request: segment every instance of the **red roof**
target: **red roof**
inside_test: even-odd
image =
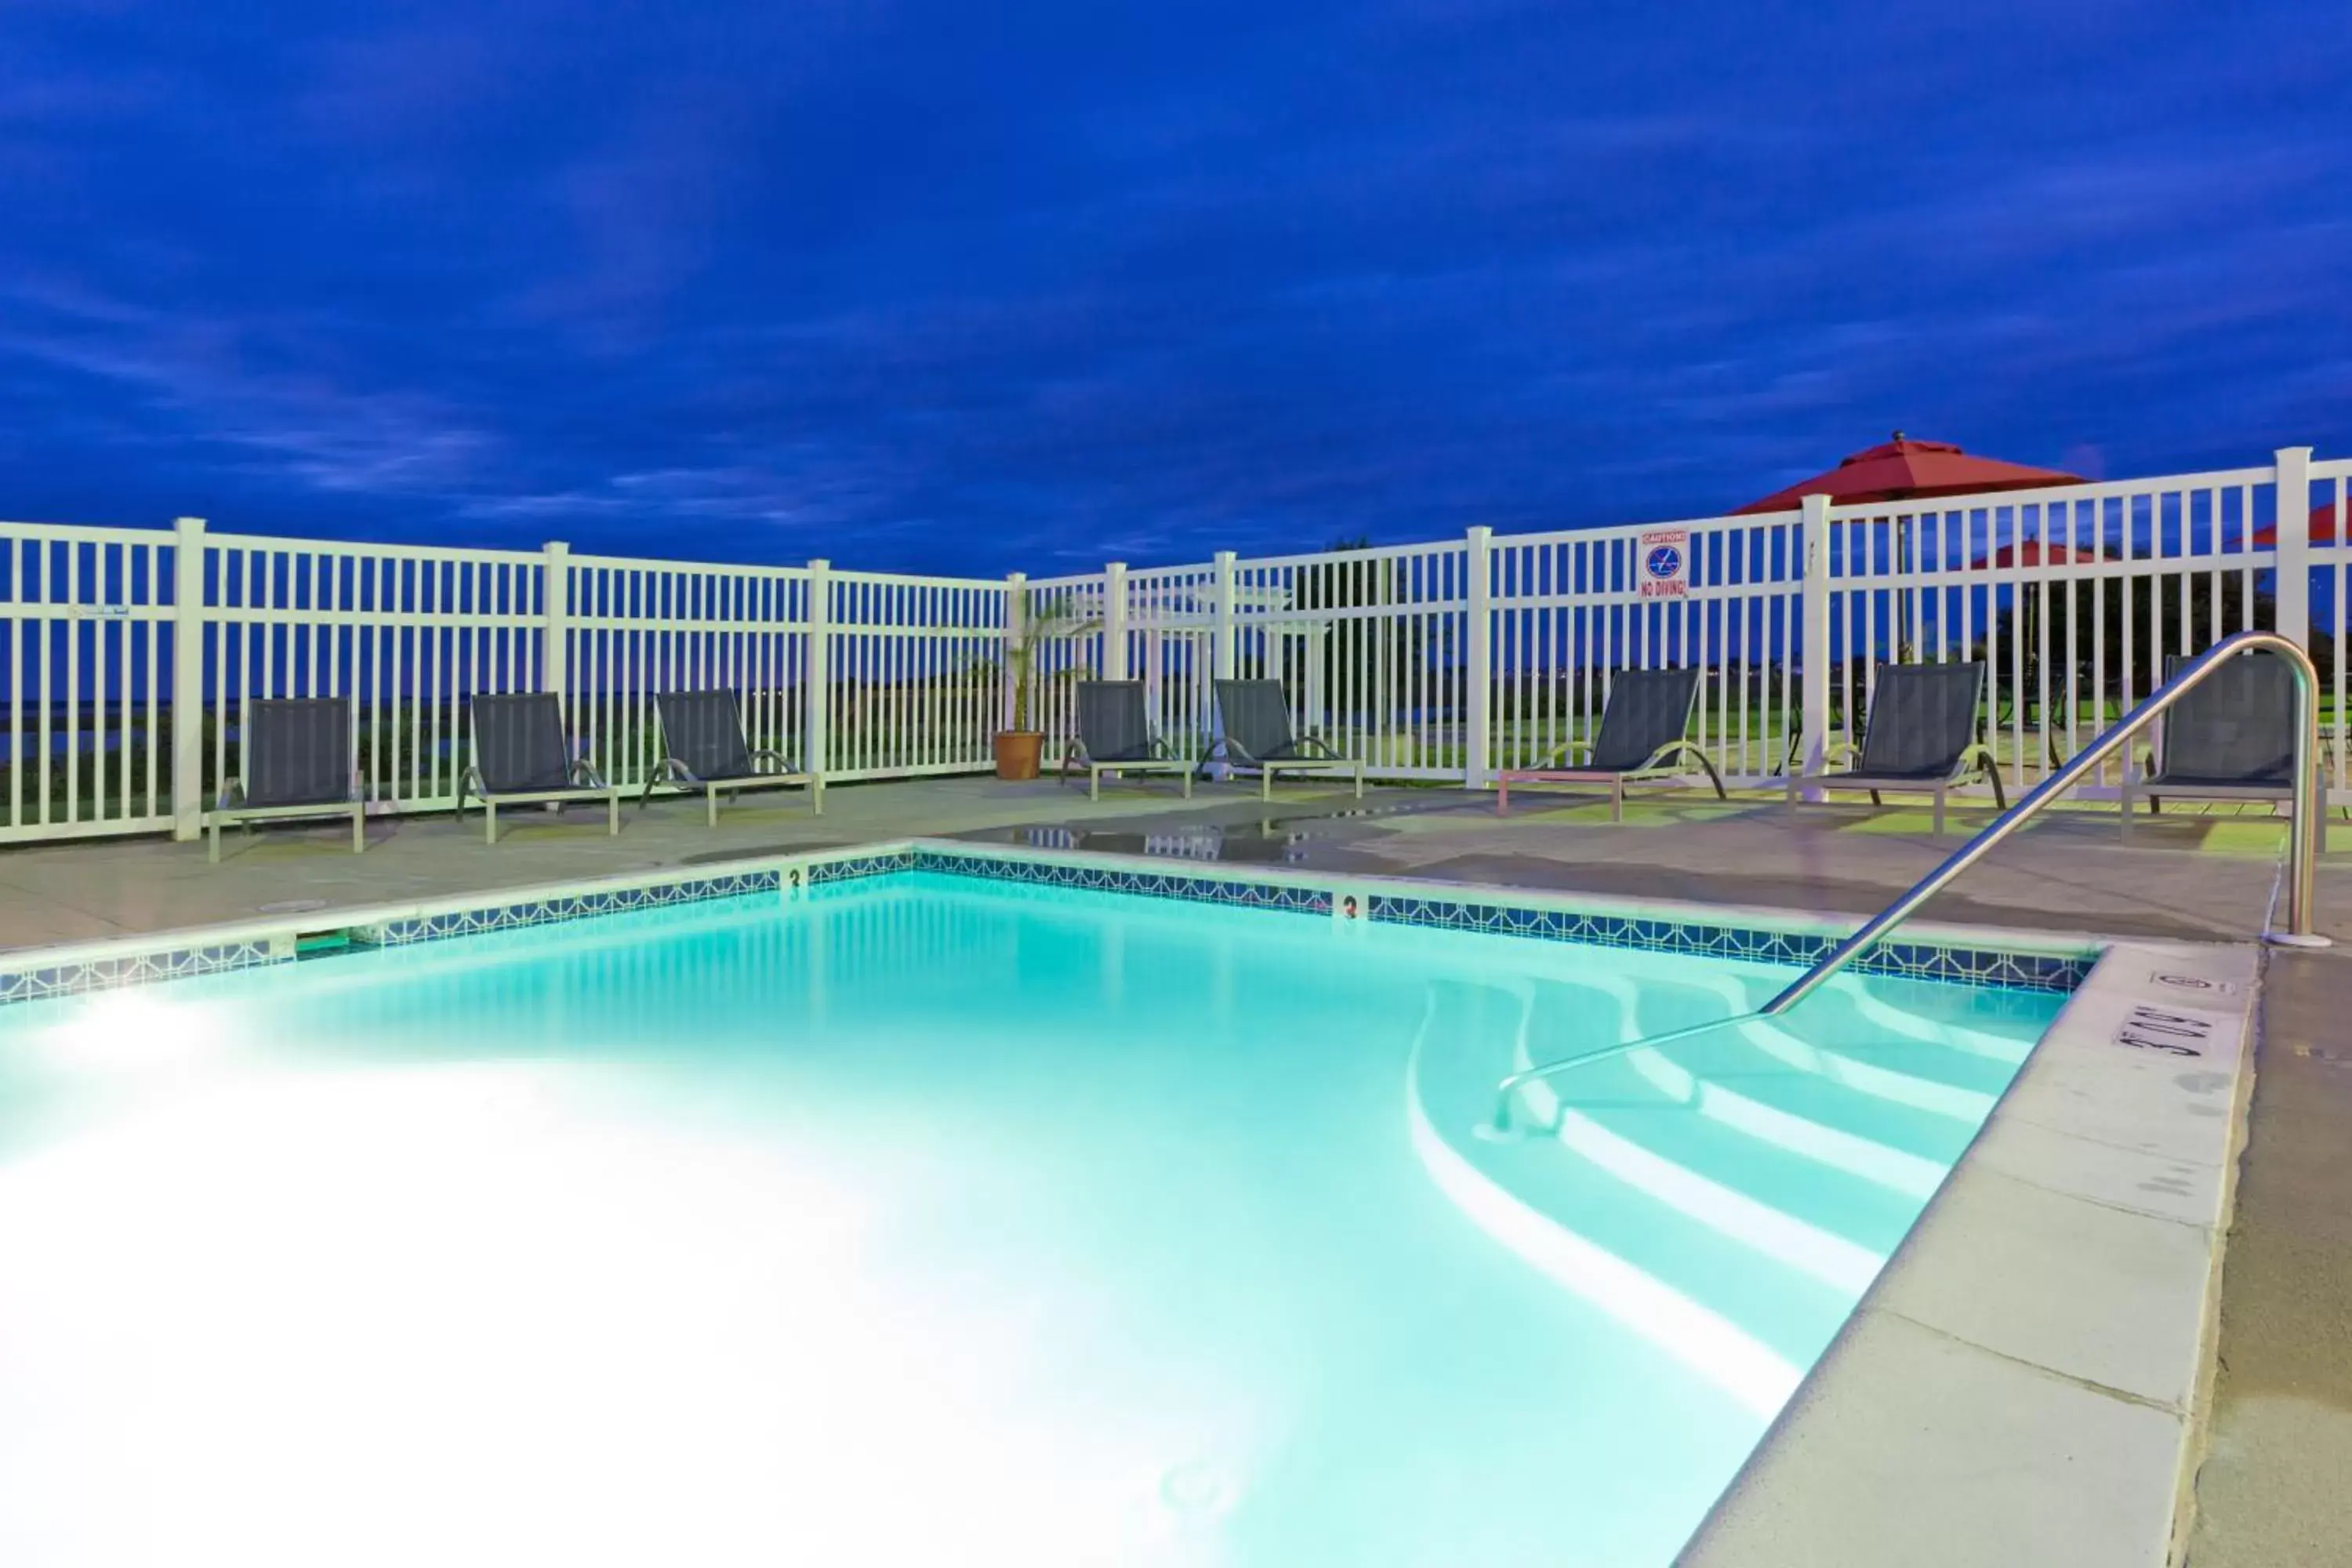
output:
[[[2338,532],[2337,506],[2332,503],[2324,507],[2314,508],[2310,512],[2308,535],[2311,542],[2318,543],[2332,543],[2336,541]],[[2275,524],[2269,524],[2256,530],[2251,537],[2246,547],[2251,550],[2275,549],[2277,539]]]
[[[1810,494],[1824,494],[1843,505],[2083,483],[2080,476],[1968,455],[1952,444],[1909,439],[1898,431],[1890,442],[1846,457],[1836,468],[1737,509],[1733,515],[1793,510]]]

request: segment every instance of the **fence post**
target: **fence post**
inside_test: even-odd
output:
[[[204,641],[206,626],[205,608],[205,521],[200,518],[182,517],[175,521],[171,725],[172,751],[171,791],[173,838],[190,842],[201,837],[203,817],[204,733]]]
[[[1104,608],[1101,633],[1102,647],[1101,679],[1112,680],[1126,680],[1129,669],[1128,627],[1129,615],[1126,563],[1114,562],[1105,565]]]
[[[1824,767],[1829,740],[1831,697],[1831,613],[1830,505],[1828,496],[1814,493],[1802,498],[1802,544],[1804,558],[1801,606],[1801,697],[1802,770],[1807,773],[1819,772]]]
[[[1235,679],[1235,552],[1223,550],[1213,556],[1213,630],[1212,650],[1212,679]]]
[[[827,743],[831,684],[829,671],[830,635],[830,561],[817,558],[807,564],[806,645],[804,653],[803,752],[802,765],[821,790],[828,767]]]
[[[1002,682],[1000,730],[1010,731],[1015,726],[1019,680],[1013,651],[1023,640],[1027,606],[1026,574],[1016,572],[1008,574],[1005,616],[1005,656],[1002,662]],[[1036,715],[1028,716],[1034,725]]]
[[[541,639],[541,689],[556,694],[562,712],[569,716],[568,667],[570,605],[569,546],[566,542],[550,542],[544,544],[542,563],[543,622]]]
[[[2276,630],[2308,649],[2310,642],[2309,610],[2310,568],[2309,531],[2311,447],[2279,448],[2275,454],[2275,509],[2276,565],[2274,582]],[[2251,533],[2252,519],[2245,523]]]
[[[1491,527],[1475,526],[1468,530],[1465,557],[1467,575],[1467,621],[1465,683],[1465,788],[1484,788],[1491,780],[1491,704],[1493,689],[1491,588]]]

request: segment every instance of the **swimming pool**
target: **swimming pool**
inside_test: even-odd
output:
[[[1543,1137],[1481,1139],[1496,1079],[1516,1067],[1746,1007],[1787,980],[1787,967],[908,872],[0,1008],[0,1562],[238,1563],[1667,1563],[1959,1156],[2063,996],[1880,975],[1845,977],[1783,1021],[1626,1055],[1538,1089],[1521,1114]]]

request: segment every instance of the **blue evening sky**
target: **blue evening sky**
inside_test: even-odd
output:
[[[1932,6],[1765,0],[1163,4],[698,0],[698,4],[6,0],[0,29],[0,516],[149,524],[188,511],[240,531],[530,545],[558,537],[595,551],[1001,574],[1424,537],[1708,514],[1771,490],[1898,426],[1997,456],[2112,476],[2257,461],[2281,443],[2352,452],[2352,32],[2307,0],[2032,0]]]

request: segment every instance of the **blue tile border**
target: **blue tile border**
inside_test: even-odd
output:
[[[138,984],[291,961],[293,953],[276,949],[268,941],[243,941],[100,958],[0,974],[0,1004]]]
[[[918,857],[914,851],[901,850],[818,862],[806,867],[806,880],[812,886],[891,874],[915,868]]]
[[[1374,891],[1366,897],[1367,917],[1377,922],[1805,965],[1829,953],[1838,936],[1654,917],[1634,917],[1438,897],[1405,897]],[[971,877],[1329,915],[1329,889],[1244,880],[919,849],[911,853],[909,868]],[[1916,942],[1888,942],[1853,963],[1863,972],[2007,988],[2072,992],[2089,973],[2096,954],[2042,954]]]
[[[1327,889],[1171,873],[1135,871],[1111,867],[1078,866],[1019,858],[961,855],[918,849],[911,854],[911,869],[970,877],[977,879],[1010,881],[1328,916],[1333,907]]]
[[[398,946],[594,916],[780,890],[789,873],[772,868],[554,897],[353,925],[348,929],[354,946]],[[292,961],[296,956],[290,938],[278,944],[267,938],[153,950],[0,973],[0,1005]],[[832,879],[832,866],[822,863],[804,868],[812,881]],[[902,856],[873,858],[879,869],[901,869]]]
[[[1327,917],[1334,910],[1332,887],[1037,858],[915,847],[605,890],[552,896],[353,926],[351,938],[362,945],[396,946],[652,908],[858,880],[913,871]],[[1837,936],[1661,917],[1630,916],[1369,889],[1361,890],[1367,918],[1376,922],[1795,964],[1810,964],[1834,947]],[[291,961],[292,941],[264,937],[79,960],[0,974],[0,1004]],[[1900,941],[1885,944],[1855,963],[1864,972],[2006,988],[2070,992],[2089,973],[2096,955],[2034,953]]]
[[[401,918],[355,929],[354,939],[367,944],[392,946],[682,903],[776,891],[782,885],[782,873],[772,869],[545,899],[418,917]]]
[[[1829,953],[1841,939],[1832,935],[1442,899],[1375,895],[1370,900],[1369,919],[1381,922],[1582,942],[1597,945],[1809,965]],[[2011,988],[2071,992],[2088,975],[2096,956],[2017,952],[1896,941],[1882,944],[1853,962],[1863,972]]]

